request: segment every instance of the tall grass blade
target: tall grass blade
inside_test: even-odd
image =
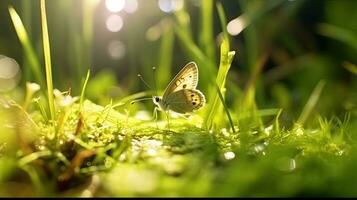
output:
[[[342,64],[344,68],[355,75],[357,75],[357,65],[351,63],[346,61],[347,62],[343,62]]]
[[[235,54],[235,51],[229,51],[229,43],[228,38],[224,38],[220,49],[221,50],[220,63],[218,74],[216,79],[216,83],[218,86],[221,92],[226,89],[225,88],[226,77],[231,66],[231,63]],[[212,92],[210,95],[211,104],[210,102],[208,109],[207,107],[208,113],[206,116],[204,122],[206,128],[210,129],[212,126],[216,115],[221,109],[222,111],[222,104],[219,103],[219,97],[217,93],[218,92]]]
[[[298,119],[297,122],[299,125],[303,125],[311,114],[319,99],[321,95],[323,88],[325,84],[325,81],[321,80],[317,85],[313,91],[303,109],[303,110]]]
[[[84,72],[83,66],[90,66],[91,64],[92,43],[93,39],[93,32],[94,20],[95,12],[94,14],[95,8],[100,1],[96,0],[94,1],[84,1],[82,2],[83,8],[83,22],[82,31],[83,43],[81,46],[81,51],[83,55],[81,58],[83,61],[79,63],[82,63],[82,65],[78,65],[79,69],[78,68],[79,73],[79,77],[78,78],[82,77]]]
[[[42,75],[40,64],[40,63],[36,55],[33,47],[30,41],[30,39],[24,26],[21,20],[21,19],[15,10],[12,6],[9,6],[9,12],[16,31],[18,37],[24,50],[24,54],[29,63],[29,65],[35,78],[36,82],[38,82],[41,86],[43,89],[45,86],[45,81]]]
[[[84,97],[85,91],[90,75],[90,70],[88,70],[87,73],[86,77],[84,81],[81,93],[80,100],[80,108],[82,111]]]
[[[21,6],[22,13],[21,14],[21,18],[23,19],[23,23],[26,30],[27,30],[28,36],[28,37],[32,39],[33,38],[32,25],[33,27],[32,20],[32,5],[30,1],[22,1]],[[23,67],[24,80],[30,80],[31,78],[31,72],[29,67]],[[23,66],[30,66],[31,64],[26,54],[23,54]]]
[[[329,37],[344,43],[345,44],[351,46],[357,53],[357,37],[356,33],[352,30],[347,29],[337,26],[329,24],[323,23],[322,23],[317,26],[318,33],[327,37]]]
[[[227,28],[227,23],[224,10],[222,5],[223,4],[219,2],[219,3],[216,4],[217,8],[220,21],[221,25],[221,28],[224,35],[224,38],[229,38],[228,32],[226,26]]]
[[[177,24],[175,24],[174,28],[178,38],[188,57],[193,60],[197,63],[199,67],[203,67],[206,69],[201,71],[200,76],[200,82],[203,83],[214,83],[213,78],[212,80],[213,75],[211,74],[216,74],[216,68],[213,59],[206,56],[204,51],[201,50],[197,44],[196,45],[192,36],[191,31],[189,24],[190,20],[188,13],[182,9],[176,13]],[[209,88],[208,87],[209,84],[205,84],[200,87],[204,92],[207,92]]]
[[[159,65],[157,66],[157,70],[155,71],[156,75],[156,77],[161,77],[158,79],[152,81],[157,81],[157,85],[160,89],[164,89],[166,84],[170,81],[169,79],[171,76],[171,69],[172,59],[174,44],[175,39],[174,34],[172,27],[172,21],[166,20],[164,20],[160,23],[163,23],[163,35],[161,39],[161,43],[159,56],[158,61],[159,59]],[[161,76],[164,75],[166,76]]]
[[[202,50],[203,48],[204,54],[205,52],[206,57],[212,59],[212,62],[215,63],[215,42],[213,34],[214,33],[213,28],[213,0],[204,0],[206,1],[202,1],[201,12],[201,25],[199,41],[199,45]]]
[[[236,132],[234,126],[234,124],[229,111],[228,106],[227,106],[222,94],[217,84],[216,86],[217,92],[221,101],[221,103],[222,103],[228,118],[233,132],[234,133]]]
[[[55,110],[54,101],[53,88],[52,73],[51,62],[50,45],[48,32],[47,21],[46,13],[45,0],[41,0],[40,2],[41,12],[41,25],[42,29],[43,45],[45,62],[46,76],[47,87],[48,97],[48,104],[49,106],[51,119],[54,121],[55,119]]]
[[[224,96],[225,84],[227,75],[229,70],[231,66],[231,63],[235,54],[235,51],[229,51],[230,47],[229,38],[226,29],[227,24],[226,23],[225,14],[223,8],[217,3],[217,8],[218,10],[222,28],[224,33],[222,42],[220,48],[220,63],[217,76],[214,84],[218,87],[223,98]],[[206,116],[204,120],[204,125],[207,129],[211,129],[214,121],[215,116],[222,111],[222,104],[219,103],[219,93],[215,90],[211,90],[209,94],[209,100],[212,102],[208,105]]]

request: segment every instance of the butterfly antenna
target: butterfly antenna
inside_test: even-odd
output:
[[[148,100],[152,100],[152,98],[150,97],[146,98],[143,98],[134,100],[130,102],[130,106],[131,105],[137,102]]]
[[[157,81],[156,76],[156,67],[154,67],[152,68],[153,72],[153,78],[155,94],[155,95],[159,94],[157,92],[157,88],[156,79]]]
[[[148,89],[152,90],[152,89],[143,78],[141,75],[142,74],[139,74],[137,75],[144,84]]]

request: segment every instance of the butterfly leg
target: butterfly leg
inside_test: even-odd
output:
[[[156,128],[158,129],[157,119],[157,115],[158,107],[155,106],[153,113],[153,118],[156,124]]]
[[[169,106],[167,107],[167,111],[165,111],[167,119],[167,124],[169,132],[170,130],[170,119]]]

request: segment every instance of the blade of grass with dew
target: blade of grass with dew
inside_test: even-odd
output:
[[[225,35],[221,44],[220,51],[221,51],[220,56],[220,63],[218,71],[218,74],[216,78],[216,83],[219,88],[221,92],[225,89],[225,84],[227,75],[229,70],[231,66],[231,63],[235,54],[235,51],[229,51],[230,47],[229,40],[229,38]],[[214,118],[219,111],[223,109],[221,106],[223,105],[218,102],[219,98],[217,93],[215,90],[211,90],[211,91],[209,95],[209,99],[211,102],[208,107],[207,110],[208,112],[204,120],[204,126],[209,129],[213,126]],[[218,11],[221,12],[220,17],[222,17],[221,22],[225,22],[225,16],[223,12],[223,9],[222,9]],[[221,26],[225,29],[226,25],[225,23]]]
[[[80,110],[84,109],[83,108],[83,103],[85,91],[90,75],[90,70],[88,70],[87,73],[86,77],[83,84],[80,98],[80,104],[79,102],[80,106]]]
[[[297,121],[298,124],[302,126],[306,121],[311,114],[318,101],[320,97],[325,84],[325,80],[321,80],[316,86],[313,91],[303,109]]]
[[[52,73],[51,62],[50,45],[48,32],[47,21],[46,13],[45,0],[41,0],[40,2],[41,10],[41,25],[42,29],[43,45],[45,61],[46,77],[48,96],[48,103],[50,111],[51,119],[53,122],[55,119],[55,110],[54,101],[53,88]]]
[[[10,15],[18,37],[24,50],[24,53],[29,63],[29,65],[36,80],[41,86],[41,88],[45,88],[45,81],[42,75],[40,64],[33,47],[30,41],[29,37],[23,24],[20,17],[12,6],[9,6],[8,10],[9,10]]]
[[[211,59],[213,63],[216,63],[215,58],[215,42],[213,34],[214,33],[213,28],[213,4],[213,0],[204,0],[206,1],[202,1],[202,5],[200,6],[201,10],[201,18],[200,22],[201,26],[200,30],[199,43],[200,48],[203,49],[204,53],[205,53],[206,57]]]

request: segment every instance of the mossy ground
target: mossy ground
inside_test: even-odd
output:
[[[206,130],[195,123],[200,116],[194,116],[194,120],[184,118],[170,119],[169,129],[167,120],[151,121],[139,120],[131,116],[122,114],[111,108],[111,105],[103,107],[86,100],[81,108],[75,101],[63,107],[56,103],[58,112],[57,131],[35,111],[28,114],[15,103],[3,99],[1,114],[15,117],[5,119],[3,128],[9,135],[3,135],[7,142],[1,146],[1,196],[12,196],[276,196],[315,196],[346,196],[355,195],[354,190],[347,190],[355,186],[357,182],[347,176],[355,176],[355,173],[348,173],[355,165],[356,156],[352,154],[354,148],[353,141],[349,139],[351,132],[346,123],[335,119],[328,121],[320,118],[319,126],[309,129],[296,125],[288,130],[269,123],[263,131],[253,127],[243,130],[236,127],[238,131],[234,133],[228,129]],[[349,184],[341,191],[339,184],[348,180]],[[17,129],[15,123],[22,123]],[[21,191],[13,189],[21,186]]]

